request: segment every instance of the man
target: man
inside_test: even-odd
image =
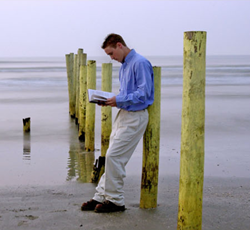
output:
[[[124,177],[126,176],[125,167],[133,153],[137,145],[144,133],[148,122],[148,114],[147,107],[153,103],[154,97],[153,70],[149,61],[140,55],[133,49],[129,49],[121,36],[116,34],[111,34],[106,37],[102,47],[108,56],[122,64],[119,73],[120,89],[120,93],[116,96],[109,98],[103,106],[109,106],[116,107],[120,109],[114,122],[110,139],[109,147],[106,154],[105,163],[105,172],[102,176],[96,188],[96,192],[93,198],[89,201],[82,204],[82,211],[94,210],[96,212],[108,212],[125,211],[125,206],[123,193]]]

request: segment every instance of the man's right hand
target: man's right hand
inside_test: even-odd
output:
[[[116,101],[116,96],[115,96],[111,98],[108,98],[105,104],[108,106],[115,107],[117,106]]]

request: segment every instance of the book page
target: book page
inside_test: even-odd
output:
[[[111,92],[102,91],[98,90],[88,89],[88,93],[89,99],[90,102],[105,101],[108,99],[106,98],[110,98],[114,96],[115,96],[115,94]]]

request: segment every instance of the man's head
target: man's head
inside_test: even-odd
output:
[[[104,42],[103,43],[102,48],[106,53],[108,55],[113,59],[119,62],[123,62],[125,58],[130,51],[122,37],[120,35],[111,33],[113,34],[110,34],[106,37]]]

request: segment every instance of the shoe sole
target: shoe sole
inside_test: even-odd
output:
[[[99,213],[105,213],[118,212],[124,212],[125,211],[125,207],[124,209],[116,210],[118,209],[114,210],[101,210],[95,209],[94,212]]]

